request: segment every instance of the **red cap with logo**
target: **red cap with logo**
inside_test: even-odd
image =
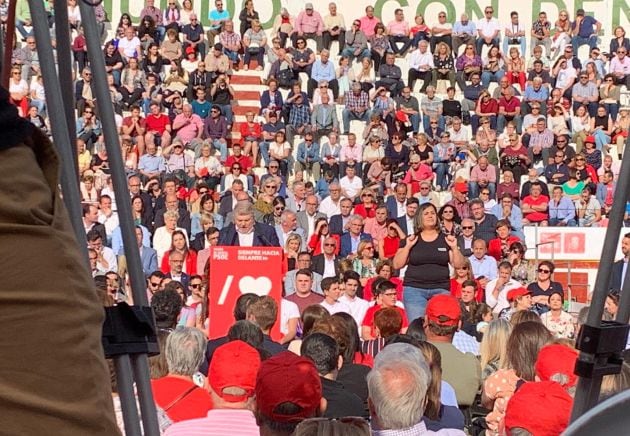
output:
[[[459,303],[456,298],[450,295],[442,294],[432,297],[429,301],[426,308],[426,316],[428,320],[443,326],[455,326],[459,323],[461,315],[461,308]]]

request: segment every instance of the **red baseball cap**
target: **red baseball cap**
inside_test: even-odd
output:
[[[454,190],[461,193],[468,193],[468,186],[466,182],[456,182],[454,185]]]
[[[522,296],[530,294],[531,295],[530,291],[523,287],[518,287],[520,288],[515,288],[507,292],[507,299],[510,303],[511,302]]]
[[[276,422],[288,423],[293,422],[298,422],[306,418],[313,417],[320,404],[322,396],[322,387],[320,378],[316,368],[312,361],[288,351],[278,354],[262,362],[259,369],[255,387],[257,409],[265,416]],[[276,408],[283,403],[292,403],[302,409],[298,412],[290,415],[278,413]]]
[[[193,47],[189,46],[190,47],[187,47],[185,51],[187,53],[185,54],[190,54],[195,53],[195,49]]]
[[[594,136],[590,135],[585,138],[584,143],[596,143],[595,138]]]
[[[563,387],[553,381],[543,381],[541,382],[528,382],[524,384],[516,391],[507,404],[505,418],[505,428],[509,431],[514,428],[521,428],[526,430],[534,436],[558,436],[565,430],[569,423],[573,400]]]
[[[426,316],[428,320],[443,326],[454,326],[458,325],[461,315],[461,308],[459,303],[456,298],[450,295],[442,294],[432,297],[429,301],[426,308]]]
[[[565,388],[574,386],[577,381],[577,377],[574,373],[575,364],[578,357],[578,352],[567,346],[559,344],[550,344],[542,348],[539,353],[535,366],[536,375],[543,381],[554,381],[560,384]],[[561,383],[559,379],[552,380],[550,379],[558,374],[567,378],[567,382]]]
[[[208,378],[209,384],[215,393],[224,400],[230,402],[242,402],[253,395],[256,384],[256,378],[261,363],[260,354],[256,349],[243,341],[236,340],[227,343],[217,348],[210,363],[209,367]],[[227,387],[235,387],[240,388],[246,391],[246,395],[234,395],[222,392]]]

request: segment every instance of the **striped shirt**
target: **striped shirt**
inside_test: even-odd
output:
[[[242,409],[214,409],[209,411],[207,417],[179,422],[169,427],[164,434],[164,436],[223,436],[232,434],[242,436],[259,436],[259,428],[256,423],[254,415],[251,411]]]

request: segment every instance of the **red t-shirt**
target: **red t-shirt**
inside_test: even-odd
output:
[[[499,108],[503,107],[506,113],[511,113],[515,111],[517,107],[520,107],[520,102],[518,98],[514,97],[511,98],[509,102],[504,98],[506,97],[501,97],[499,100],[498,106]]]
[[[249,171],[253,166],[252,159],[248,156],[242,154],[238,157],[233,155],[228,157],[225,163],[225,168],[230,168],[235,163],[240,164],[241,168],[241,173],[245,174],[249,172]]]
[[[126,127],[130,127],[132,124],[132,117],[130,116],[128,117],[123,118],[122,125]],[[146,128],[146,122],[145,118],[141,117],[140,117],[138,121],[138,125],[142,128]],[[136,128],[130,132],[129,136],[134,137],[139,135]]]
[[[371,328],[371,335],[376,337],[375,330],[374,321],[374,317],[377,311],[384,307],[376,305],[371,307],[367,311],[362,323],[362,326],[369,327]],[[409,324],[406,314],[405,310],[397,306],[393,307],[401,314],[402,318],[402,328],[407,328]]]
[[[156,117],[156,116],[152,114],[146,117],[146,123],[147,131],[152,132],[156,132],[162,135],[166,129],[166,126],[170,125],[170,120],[168,116],[164,114],[161,114]]]
[[[182,398],[177,401],[176,400],[193,386],[192,381],[170,376],[162,377],[151,381],[152,389],[155,403],[162,408],[173,422],[176,422],[198,418],[206,417],[209,410],[213,407],[212,400],[208,391],[202,388],[196,387]]]
[[[531,195],[527,195],[522,201],[522,205],[537,206],[549,202],[548,197],[544,195],[540,195],[536,200]],[[529,221],[534,223],[543,221],[548,219],[548,212],[547,211],[543,212],[534,212],[523,214],[523,218],[527,219]]]

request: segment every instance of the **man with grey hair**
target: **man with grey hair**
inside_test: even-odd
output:
[[[234,210],[234,223],[224,227],[220,233],[218,245],[227,246],[280,246],[276,233],[272,227],[266,224],[256,222],[254,218],[254,208],[249,202],[245,204],[237,204]]]
[[[320,81],[326,81],[333,94],[335,101],[338,97],[339,93],[339,86],[336,78],[335,65],[330,59],[330,52],[326,49],[322,49],[320,55],[320,59],[315,61],[312,65],[310,77],[307,83],[307,92],[309,97],[312,101],[314,91],[319,85]]]
[[[234,209],[239,205],[249,205],[253,204],[250,195],[245,191],[239,191],[234,194],[233,193]],[[224,225],[230,224],[234,222],[234,210],[228,212],[226,216],[224,221]]]
[[[417,79],[422,79],[424,83],[419,93],[424,93],[432,80],[432,70],[434,67],[433,55],[429,49],[429,42],[422,40],[417,44],[417,49],[412,52],[409,59],[408,86],[412,92]]]
[[[411,344],[397,343],[386,346],[375,358],[374,366],[367,377],[367,382],[369,394],[368,405],[372,421],[372,435],[385,436],[397,434],[423,435],[465,435],[461,430],[449,429],[443,429],[436,432],[429,431],[422,419],[424,414],[427,390],[431,381],[431,376],[429,368],[420,350]]]
[[[286,209],[296,212],[300,211],[304,209],[305,205],[306,190],[304,182],[300,181],[294,181],[291,188],[291,194],[287,196],[286,203]]]
[[[294,233],[299,235],[301,239],[301,247],[302,249],[306,248],[306,242],[307,242],[305,230],[298,226],[297,215],[295,212],[285,209],[281,215],[280,220],[280,224],[276,225],[275,228],[278,240],[283,247],[287,238],[290,234]]]
[[[318,230],[315,225],[316,221],[321,218],[326,218],[326,216],[318,210],[319,204],[319,198],[315,195],[310,195],[306,197],[306,205],[305,210],[298,212],[296,216],[298,225],[303,230],[306,237],[307,242],[313,234]]]
[[[348,257],[353,260],[357,254],[358,245],[362,241],[372,241],[372,236],[362,231],[363,230],[364,221],[362,215],[354,214],[348,221],[348,231],[342,234],[341,238],[340,257]]]
[[[475,44],[476,27],[475,23],[471,21],[466,13],[462,13],[459,22],[455,22],[453,26],[453,30],[451,35],[452,39],[452,48],[454,57],[457,58],[459,54],[459,49],[461,45],[471,44]]]
[[[208,391],[197,386],[193,380],[193,376],[198,370],[205,356],[206,344],[206,338],[199,329],[188,327],[174,330],[167,338],[165,353],[168,369],[167,376],[151,381],[155,404],[163,409],[173,422],[205,417],[212,406],[212,400]]]
[[[329,185],[329,195],[320,202],[319,208],[319,212],[325,215],[329,220],[331,216],[341,213],[340,205],[341,199],[341,189],[340,185],[338,181],[334,180]]]

